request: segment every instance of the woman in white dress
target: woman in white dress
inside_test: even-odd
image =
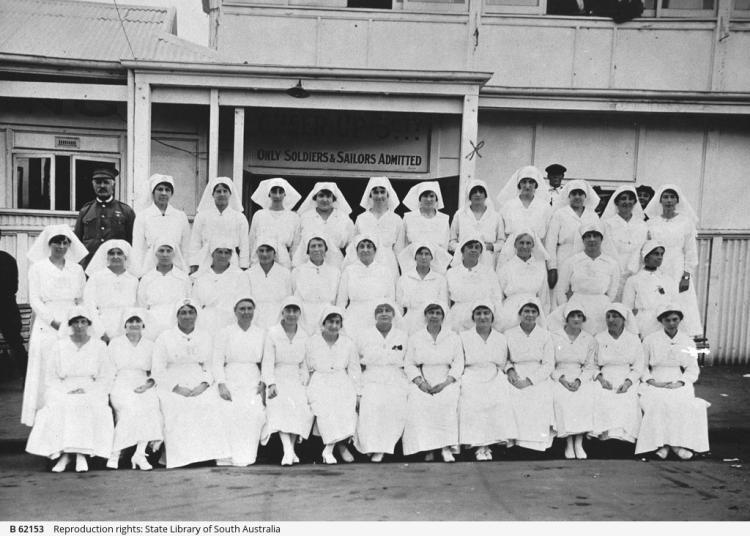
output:
[[[404,245],[419,241],[428,241],[447,250],[449,243],[449,216],[440,211],[444,206],[440,185],[437,181],[419,182],[411,188],[402,203],[411,211],[404,215]]]
[[[278,177],[261,181],[251,197],[252,201],[261,206],[262,209],[254,213],[250,227],[250,251],[255,252],[258,246],[257,241],[260,236],[275,238],[280,247],[278,254],[279,263],[291,270],[291,249],[300,225],[300,216],[291,209],[301,200],[301,195],[285,179]]]
[[[245,269],[250,265],[249,228],[247,219],[243,212],[242,202],[240,197],[241,193],[235,194],[234,182],[229,177],[218,177],[213,179],[207,184],[197,208],[191,235],[189,252],[190,274],[198,270],[202,260],[208,255],[208,248],[210,244],[214,244],[220,239],[229,239],[233,249],[238,252],[238,263],[240,268]]]
[[[311,408],[316,420],[315,427],[325,446],[322,452],[323,464],[335,464],[334,447],[336,447],[343,461],[349,463],[355,460],[346,445],[355,434],[357,418],[356,408],[361,370],[355,344],[348,336],[342,333],[344,313],[341,308],[333,306],[325,306],[321,313],[319,321],[320,331],[311,335],[306,344],[305,356],[311,375],[307,391]]]
[[[620,301],[625,283],[630,276],[637,272],[639,265],[639,256],[641,248],[647,239],[647,225],[644,219],[643,210],[638,202],[635,188],[629,184],[618,188],[614,191],[602,214],[601,220],[604,236],[603,251],[617,260],[620,270],[620,280],[615,301]]]
[[[427,451],[425,461],[434,460],[434,450],[439,450],[444,463],[456,461],[451,450],[459,446],[458,402],[460,393],[459,382],[464,370],[464,357],[459,336],[443,326],[445,312],[442,305],[430,302],[425,308],[426,327],[409,336],[404,370],[411,383],[407,400],[407,417],[402,442],[404,456]]]
[[[349,242],[354,235],[354,225],[349,217],[352,210],[336,184],[332,182],[317,182],[296,212],[300,215],[300,227],[293,247],[295,251],[299,246],[301,238],[313,234],[322,233],[330,239],[329,247],[338,249],[340,255],[329,255],[329,261],[339,268],[345,250]]]
[[[395,280],[393,272],[379,261],[378,253],[382,248],[377,242],[377,238],[373,235],[359,235],[351,243],[348,249],[335,304],[346,309],[345,324],[345,331],[351,337],[356,340],[360,332],[373,326],[375,322],[372,313],[374,306],[385,301],[392,302],[395,298]]]
[[[511,411],[510,387],[505,374],[508,353],[506,337],[493,328],[494,318],[494,304],[488,301],[477,301],[471,312],[474,328],[461,332],[460,337],[465,358],[465,366],[461,381],[459,403],[459,440],[462,445],[476,448],[475,457],[477,461],[492,461],[491,446],[497,444],[511,445],[517,436],[516,422]]]
[[[78,262],[88,255],[88,251],[67,225],[52,225],[44,228],[28,252],[27,257],[32,264],[28,271],[29,289],[29,301],[34,315],[29,344],[29,355],[23,395],[21,422],[28,426],[33,426],[36,412],[44,404],[47,352],[59,337],[58,331],[65,321],[68,310],[82,301],[85,281],[85,275]]]
[[[662,270],[677,283],[679,292],[675,302],[680,305],[685,318],[680,327],[683,332],[693,337],[702,336],[703,331],[693,276],[698,262],[696,235],[697,216],[691,205],[679,187],[673,184],[668,184],[660,187],[646,209],[649,238],[660,242],[665,248]]]
[[[541,315],[541,304],[536,297],[528,297],[519,309],[520,324],[505,332],[509,354],[506,372],[510,387],[511,410],[516,421],[517,433],[515,444],[523,448],[539,451],[544,451],[551,446],[555,434],[554,423],[553,389],[550,376],[554,368],[554,345],[550,334],[543,325],[544,321]]]
[[[408,383],[403,369],[408,337],[407,333],[395,327],[395,321],[398,315],[395,306],[391,301],[375,305],[374,310],[375,325],[361,332],[356,342],[361,364],[364,368],[361,378],[361,398],[359,404],[359,415],[354,445],[357,450],[370,456],[371,461],[377,463],[381,462],[385,454],[393,454],[395,446],[403,434],[406,418]]]
[[[114,382],[110,394],[110,401],[115,413],[115,426],[112,452],[107,463],[108,468],[117,469],[121,451],[132,446],[136,447],[130,461],[133,469],[150,470],[152,467],[146,459],[146,449],[150,445],[155,452],[163,442],[163,422],[154,379],[150,377],[154,343],[143,336],[147,315],[145,310],[132,308],[125,311],[123,315],[124,334],[112,340],[107,350],[115,375]]]
[[[540,240],[530,228],[510,236],[506,242],[500,255],[498,278],[502,299],[502,303],[496,323],[502,332],[519,324],[518,312],[524,300],[531,296],[536,296],[540,301],[543,314],[548,314],[550,297],[547,282],[547,272],[545,263],[548,257],[547,252]]]
[[[217,333],[222,329],[235,323],[234,308],[237,296],[250,295],[250,284],[248,278],[242,270],[231,262],[234,253],[230,240],[221,240],[209,246],[211,255],[202,264],[199,269],[192,277],[192,288],[191,297],[200,305],[198,327],[202,328],[211,333]]]
[[[235,323],[222,329],[215,339],[213,357],[213,377],[224,405],[222,413],[226,418],[226,426],[231,455],[224,459],[217,460],[217,465],[247,466],[255,463],[259,443],[265,444],[268,439],[264,402],[265,386],[261,379],[260,369],[265,341],[265,332],[252,324],[255,310],[255,302],[251,298],[243,297],[234,304]]]
[[[599,223],[599,216],[594,212],[601,199],[587,181],[581,180],[573,180],[565,184],[560,194],[559,200],[551,217],[545,239],[545,244],[549,257],[547,262],[549,287],[554,289],[558,278],[558,268],[570,257],[583,250],[583,246],[579,230],[582,225]]]
[[[546,235],[552,210],[550,205],[549,194],[544,188],[539,189],[540,185],[544,184],[544,178],[541,172],[534,166],[525,166],[515,171],[497,197],[502,229],[506,237],[519,232],[524,229],[532,229],[542,241]]]
[[[444,274],[451,259],[446,250],[425,241],[415,241],[408,246],[400,253],[399,258],[402,274],[396,283],[396,301],[401,308],[407,311],[402,320],[402,327],[407,331],[409,335],[425,327],[424,307],[432,302],[443,304],[448,304],[448,290],[447,281]]]
[[[396,279],[399,275],[397,256],[404,246],[404,227],[403,220],[394,211],[401,202],[387,177],[370,177],[359,206],[366,210],[356,218],[355,231],[357,235],[364,234],[376,236],[380,245],[379,257],[380,262],[387,266],[393,273]]]
[[[175,326],[175,318],[173,309],[174,303],[189,296],[191,287],[191,281],[184,269],[184,263],[177,244],[163,238],[155,249],[154,257],[146,267],[150,267],[140,280],[137,291],[138,305],[148,310],[152,320],[145,332],[148,339],[155,340],[163,331]]]
[[[601,440],[614,439],[634,443],[638,436],[641,420],[641,411],[638,401],[638,385],[643,372],[644,360],[643,348],[635,331],[636,327],[632,314],[626,307],[618,303],[611,303],[605,312],[607,329],[596,334],[595,338],[597,345],[594,376],[595,383],[594,406],[594,427],[592,436]]]
[[[466,185],[464,203],[464,207],[460,209],[454,214],[450,227],[450,236],[449,249],[454,252],[466,236],[481,236],[483,243],[483,249],[482,262],[494,269],[495,265],[495,260],[502,248],[505,237],[500,221],[500,217],[494,206],[493,202],[488,197],[488,187],[485,181],[473,179]]]
[[[211,334],[195,327],[198,311],[194,302],[185,299],[172,306],[178,325],[163,332],[156,341],[152,362],[152,376],[156,382],[164,423],[164,436],[167,468],[175,468],[202,461],[226,459],[231,457],[232,451],[227,428],[227,408],[224,401],[220,398],[217,389],[213,388],[212,364],[213,346]]]
[[[112,339],[123,334],[122,315],[125,309],[135,307],[137,299],[138,278],[130,272],[132,265],[130,261],[132,255],[131,246],[124,240],[115,239],[106,241],[99,247],[86,268],[89,278],[84,288],[84,304],[92,311],[97,312],[94,321],[94,333],[98,334],[107,343]]]
[[[314,333],[319,330],[318,319],[323,307],[335,304],[336,298],[341,277],[341,272],[335,263],[329,262],[329,257],[336,254],[341,255],[340,251],[335,247],[328,247],[333,242],[321,233],[315,233],[303,238],[294,258],[295,267],[291,274],[292,280],[292,288],[294,295],[301,299],[304,316],[301,327],[308,333]]]
[[[446,274],[449,296],[452,303],[447,324],[450,329],[459,332],[469,329],[473,325],[470,312],[475,302],[480,299],[490,300],[498,310],[502,303],[501,292],[496,272],[489,265],[480,263],[480,259],[483,251],[483,243],[481,237],[477,235],[467,235],[460,244],[454,254],[450,269]]]
[[[185,213],[171,205],[170,201],[174,193],[175,183],[173,176],[159,174],[153,174],[148,181],[148,195],[143,196],[144,201],[137,209],[133,229],[132,255],[131,264],[135,275],[141,277],[147,270],[146,265],[155,253],[156,242],[165,238],[175,243],[179,248],[183,256],[188,253],[190,245],[190,224]]]
[[[254,325],[263,329],[267,329],[276,323],[280,305],[284,298],[292,294],[291,272],[277,261],[277,253],[282,247],[271,237],[260,236],[256,241],[257,246],[256,254],[259,261],[246,271],[250,294],[254,297],[256,307]]]
[[[51,348],[46,374],[45,406],[38,412],[26,446],[26,452],[58,460],[51,471],[62,472],[71,460],[71,454],[75,454],[76,472],[88,471],[87,456],[109,457],[112,448],[113,430],[112,414],[108,402],[108,394],[112,380],[112,371],[106,352],[106,344],[87,333],[92,323],[92,316],[88,310],[82,307],[72,307],[66,315],[66,323],[70,330],[70,335],[59,340]]]
[[[703,453],[709,450],[707,411],[710,404],[701,398],[696,398],[693,385],[699,377],[696,346],[691,337],[679,330],[683,315],[678,306],[673,304],[660,308],[657,318],[664,328],[646,337],[643,342],[645,354],[645,366],[640,394],[640,403],[644,413],[635,453],[639,454],[655,451],[657,458],[666,459],[670,449],[682,460],[692,459],[694,453]]]
[[[308,438],[313,425],[313,415],[307,398],[306,387],[309,380],[309,372],[305,359],[305,352],[308,336],[302,327],[302,302],[298,298],[288,297],[282,302],[280,312],[280,321],[268,329],[266,339],[261,369],[263,382],[267,385],[266,405],[267,409],[267,423],[269,435],[278,432],[284,451],[281,465],[287,466],[300,462],[293,447],[297,442]]]
[[[583,446],[584,436],[593,432],[594,391],[593,374],[595,369],[596,343],[593,336],[581,329],[586,319],[585,311],[579,306],[566,304],[563,309],[565,324],[562,329],[551,332],[555,353],[555,368],[552,373],[555,416],[557,437],[566,438],[565,458],[570,459],[586,459],[587,455]]]

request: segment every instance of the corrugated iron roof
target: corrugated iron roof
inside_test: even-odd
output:
[[[122,59],[141,59],[195,62],[216,61],[220,56],[213,50],[187,41],[172,34],[175,27],[175,14],[173,10],[160,7],[136,6],[118,4],[119,16],[114,4],[60,0],[0,0],[0,53],[58,58],[116,62]]]

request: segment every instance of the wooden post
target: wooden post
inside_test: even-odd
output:
[[[722,355],[725,349],[721,344],[723,340],[719,335],[722,326],[720,324],[720,304],[722,279],[725,265],[723,251],[723,240],[722,236],[713,236],[711,243],[711,248],[709,274],[707,289],[707,293],[708,299],[706,305],[705,330],[705,335],[711,346],[711,355],[706,359],[706,363],[715,362],[717,357]],[[690,284],[695,284],[692,280]]]
[[[132,183],[129,187],[134,193],[140,191],[139,186],[147,183],[150,175],[151,139],[151,114],[150,85],[147,81],[139,80],[136,75],[135,84],[135,96],[133,106],[134,110],[133,117],[133,144],[132,157],[128,158],[133,162]]]
[[[233,159],[233,180],[237,191],[236,195],[240,195],[240,199],[244,206],[243,190],[244,144],[245,108],[235,108],[234,119],[234,136]],[[250,203],[249,202],[246,210],[249,210]]]
[[[135,85],[135,76],[132,69],[128,69],[127,94],[126,125],[127,136],[125,162],[125,172],[127,191],[127,202],[131,207],[135,207],[136,196],[134,168],[135,124],[134,125],[136,92]]]
[[[459,208],[463,207],[464,201],[464,193],[467,183],[475,178],[476,166],[476,161],[480,157],[478,145],[478,88],[471,94],[464,95],[462,119],[461,138],[459,161],[459,171],[460,175],[459,190]]]
[[[219,128],[219,112],[218,89],[210,89],[209,107],[209,136],[208,175],[209,181],[218,176]]]

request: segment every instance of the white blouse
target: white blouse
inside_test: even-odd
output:
[[[554,369],[554,347],[550,333],[544,328],[537,326],[527,335],[519,325],[507,330],[505,334],[507,340],[509,357],[506,371],[514,367],[520,378],[528,378],[534,386],[548,379]]]
[[[340,211],[334,208],[332,212],[327,219],[323,219],[315,209],[307,211],[300,215],[300,223],[299,230],[295,238],[294,247],[295,250],[302,238],[318,232],[323,234],[333,241],[333,245],[329,244],[329,247],[336,247],[341,250],[345,249],[351,239],[354,235],[354,225],[351,219]]]
[[[263,381],[269,386],[276,383],[276,375],[279,370],[289,368],[296,370],[301,384],[306,384],[309,378],[309,372],[305,359],[306,346],[309,337],[299,325],[297,331],[291,341],[281,325],[277,324],[269,328],[266,334],[265,344],[261,369]]]
[[[150,309],[156,306],[172,305],[179,300],[189,297],[191,287],[190,278],[182,271],[177,268],[173,268],[168,272],[163,274],[155,269],[150,270],[140,280],[137,292],[138,304],[142,307]]]
[[[250,286],[250,294],[257,302],[280,302],[292,293],[291,280],[291,274],[289,270],[275,261],[270,270],[266,274],[260,264],[256,264],[246,271]]]
[[[529,295],[541,297],[546,294],[544,287],[547,283],[547,272],[544,263],[536,260],[533,256],[524,261],[517,256],[512,256],[514,257],[502,265],[498,271],[498,280],[501,292],[504,298],[517,295]]]
[[[193,281],[192,296],[203,308],[217,308],[231,314],[236,303],[241,298],[250,296],[250,284],[244,272],[237,267],[231,266],[221,273],[216,273],[210,267],[197,273]]]
[[[410,269],[412,270],[401,275],[397,282],[396,291],[396,302],[402,307],[410,311],[415,310],[421,314],[425,306],[429,303],[448,304],[448,284],[445,276],[432,270],[426,274],[424,278],[420,277],[415,268]]]
[[[474,328],[459,333],[465,357],[465,368],[488,367],[496,368],[500,370],[504,370],[507,363],[508,355],[508,349],[506,337],[493,328],[485,341]]]
[[[394,327],[384,337],[374,326],[362,331],[357,341],[357,346],[360,357],[360,363],[364,368],[361,380],[363,384],[372,383],[406,383],[406,377],[403,370],[408,338],[407,333]]]
[[[188,334],[183,333],[179,328],[175,327],[163,332],[156,340],[152,361],[152,376],[160,387],[170,392],[178,385],[189,388],[193,388],[202,382],[213,384],[213,378],[211,373],[213,349],[212,338],[208,332],[198,329]]]
[[[292,287],[294,295],[299,297],[303,302],[314,303],[325,303],[334,304],[335,302],[341,276],[340,269],[324,262],[322,265],[318,266],[309,261],[304,264],[295,268],[292,272]]]
[[[625,330],[616,340],[605,330],[595,335],[597,346],[595,364],[598,369],[595,373],[595,378],[601,373],[606,372],[608,368],[625,371],[624,378],[630,379],[633,385],[637,386],[643,372],[644,362],[643,348],[637,335]],[[604,375],[607,380],[607,374]]]
[[[545,239],[545,247],[549,254],[549,259],[548,263],[549,269],[556,269],[570,256],[583,250],[583,245],[579,231],[581,225],[599,222],[599,218],[593,210],[585,208],[580,217],[570,206],[567,205],[558,209],[552,214]]]
[[[450,249],[455,250],[464,238],[470,236],[481,236],[483,243],[493,243],[493,252],[497,253],[501,250],[505,240],[505,236],[502,230],[501,218],[498,212],[487,207],[487,208],[478,220],[468,205],[455,213],[450,226]]]
[[[118,275],[108,269],[104,269],[93,274],[86,283],[84,290],[84,303],[89,307],[96,310],[101,315],[106,310],[117,310],[135,306],[137,299],[138,279],[127,271]],[[107,326],[106,322],[101,322],[109,337],[115,334],[107,331],[115,326]],[[119,316],[116,321],[120,320]],[[100,321],[104,320],[100,317]],[[116,326],[118,328],[123,326]]]
[[[499,283],[495,272],[487,265],[479,264],[469,270],[461,263],[448,271],[446,275],[450,299],[455,303],[472,303],[480,299],[491,300],[493,304],[500,304],[502,300]]]
[[[368,210],[358,216],[355,225],[355,235],[362,234],[377,236],[381,247],[392,249],[396,255],[404,248],[404,224],[402,219],[391,210],[378,217]]]
[[[434,217],[430,218],[426,218],[418,211],[407,212],[404,216],[404,223],[405,245],[418,241],[425,241],[440,246],[446,250],[449,242],[449,219],[448,215],[438,211]]]
[[[133,378],[140,378],[144,383],[148,378],[148,374],[152,367],[152,357],[155,346],[153,342],[143,337],[134,346],[124,334],[112,340],[107,347],[108,356],[116,373],[115,384],[120,380],[125,380],[129,384],[129,380]]]
[[[54,321],[63,322],[67,309],[73,306],[76,301],[83,298],[85,275],[80,265],[67,260],[62,269],[57,268],[49,259],[44,259],[33,264],[29,269],[29,301],[36,318],[48,325]]]
[[[179,245],[182,255],[187,255],[190,247],[190,227],[188,219],[184,212],[168,204],[164,213],[153,204],[137,213],[133,227],[133,235],[131,264],[139,275],[144,272],[144,264],[149,255],[153,255],[152,249],[158,246],[157,242],[161,240],[167,240]]]
[[[369,302],[373,300],[385,300],[392,301],[395,297],[395,288],[393,274],[386,266],[374,262],[366,267],[361,261],[357,261],[345,268],[342,274],[337,297],[337,305],[344,307],[359,302]]]
[[[243,213],[228,207],[221,212],[213,205],[207,209],[198,212],[195,217],[190,243],[189,256],[191,265],[199,265],[208,254],[207,249],[212,244],[218,244],[230,240],[233,248],[239,248],[239,266],[246,269],[249,265],[249,228],[247,220]]]
[[[558,282],[555,288],[559,304],[567,302],[566,292],[570,289],[574,294],[579,293],[589,295],[607,295],[612,302],[616,297],[620,275],[620,271],[616,261],[607,255],[601,254],[593,260],[584,252],[580,252],[569,259],[563,264]]]
[[[464,369],[464,356],[460,337],[444,325],[435,340],[426,328],[418,330],[409,337],[405,365],[405,372],[410,382],[421,376],[431,384],[436,384],[445,380],[447,376],[451,376],[458,381],[462,376]]]
[[[555,368],[552,374],[552,379],[557,382],[563,376],[570,382],[578,379],[582,381],[593,379],[594,371],[598,370],[595,368],[596,342],[593,336],[587,332],[582,330],[573,341],[563,329],[551,332],[555,355]]]
[[[681,213],[670,219],[666,219],[661,216],[649,219],[647,223],[650,238],[659,242],[665,246],[664,260],[661,267],[664,272],[675,279],[681,277],[684,271],[694,275],[698,260],[698,256],[695,226],[689,218]]]
[[[695,344],[691,337],[679,331],[674,338],[670,338],[662,329],[646,337],[643,342],[645,357],[646,368],[643,375],[643,382],[652,379],[659,382],[666,382],[683,381],[686,385],[696,383],[700,372],[697,360],[697,353]]]
[[[106,345],[99,339],[91,338],[79,348],[68,336],[55,342],[46,369],[45,385],[47,396],[51,394],[66,394],[73,390],[80,388],[85,392],[105,395],[109,392],[114,376],[114,371],[107,355]]]
[[[226,369],[235,364],[255,365],[260,379],[260,365],[262,360],[265,341],[265,332],[260,328],[251,325],[247,330],[243,330],[240,326],[235,323],[222,329],[216,338],[214,347],[212,372],[216,383],[225,383],[227,379]]]
[[[252,220],[250,227],[250,251],[255,252],[258,246],[257,241],[260,238],[274,238],[278,244],[284,247],[289,251],[292,247],[300,225],[300,218],[298,214],[290,210],[284,210],[278,211],[266,209],[262,209],[254,214]]]
[[[674,301],[679,292],[675,281],[666,275],[661,269],[657,268],[654,272],[642,269],[636,274],[628,278],[623,289],[622,303],[630,310],[645,311],[655,311],[661,306],[665,306]]]
[[[501,207],[500,211],[502,229],[506,237],[520,232],[526,229],[532,229],[540,239],[544,239],[550,220],[552,209],[548,203],[546,203],[538,197],[534,197],[528,207],[524,207],[520,199],[516,197],[507,202]]]
[[[630,273],[628,269],[631,266],[638,266],[640,252],[647,239],[648,230],[646,222],[633,217],[628,222],[616,214],[602,222],[604,234],[602,249],[608,254],[614,257],[617,261],[622,273]]]
[[[305,356],[310,373],[330,374],[345,371],[355,384],[359,385],[361,370],[355,344],[350,338],[341,333],[334,344],[330,346],[323,338],[322,334],[318,333],[309,337],[306,342]]]

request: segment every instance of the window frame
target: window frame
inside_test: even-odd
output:
[[[538,0],[538,5],[534,6],[512,5],[493,5],[489,4],[488,0],[482,0],[483,12],[488,14],[499,15],[507,14],[510,15],[525,14],[555,17],[559,15],[546,15],[547,4],[547,0]],[[569,15],[572,16],[579,16],[577,15]]]

